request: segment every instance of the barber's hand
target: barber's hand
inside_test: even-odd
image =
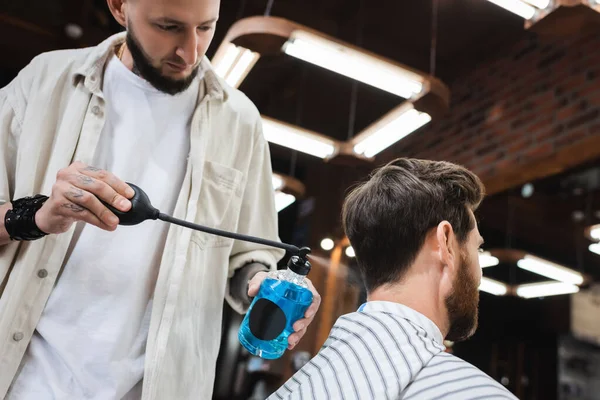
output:
[[[49,198],[35,215],[35,221],[39,229],[48,234],[54,234],[66,232],[75,221],[83,221],[108,231],[113,231],[117,228],[119,219],[97,199],[99,198],[119,210],[126,212],[131,208],[130,198],[135,194],[132,188],[111,173],[85,164],[81,162],[75,162],[68,167],[60,170],[57,174],[57,180],[52,188],[52,192]]]
[[[306,332],[308,325],[312,322],[321,302],[321,297],[309,279],[305,277],[309,288],[313,295],[313,300],[311,305],[307,309],[303,318],[295,322],[293,326],[295,332],[288,337],[288,349],[290,350],[294,348]],[[267,272],[259,272],[250,280],[248,288],[248,297],[255,297],[258,293],[260,286],[267,276]]]

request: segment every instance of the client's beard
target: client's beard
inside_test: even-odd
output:
[[[452,293],[446,299],[446,304],[450,326],[446,339],[455,342],[466,340],[474,334],[478,325],[478,314],[479,292],[476,280],[472,275],[467,257],[461,254],[458,272],[453,285]]]

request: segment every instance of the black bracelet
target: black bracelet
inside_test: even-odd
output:
[[[11,240],[26,241],[40,239],[48,234],[39,229],[35,222],[35,214],[49,197],[42,195],[37,195],[32,197],[27,197],[16,200],[12,202],[12,209],[6,212],[4,222],[5,228],[9,235]]]

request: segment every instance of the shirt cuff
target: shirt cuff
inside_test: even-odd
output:
[[[230,279],[228,283],[228,298],[230,306],[236,311],[242,314],[248,310],[252,300],[247,294],[248,290],[248,281],[252,279],[257,273],[262,271],[269,272],[271,268],[261,263],[255,262],[251,262],[236,270],[234,274]]]

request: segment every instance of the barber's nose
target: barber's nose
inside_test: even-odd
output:
[[[198,45],[198,40],[196,32],[185,35],[184,41],[179,47],[176,54],[184,60],[187,65],[195,65],[197,61],[198,55],[197,49]]]

